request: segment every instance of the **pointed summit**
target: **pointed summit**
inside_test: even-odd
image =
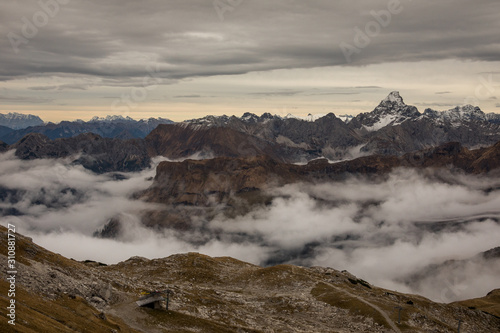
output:
[[[382,103],[388,103],[402,105],[406,105],[403,100],[403,99],[400,94],[399,91],[392,91],[383,101],[382,99]]]
[[[406,105],[403,100],[403,99],[398,91],[393,91],[384,99],[380,103],[372,112],[360,114],[353,119],[352,126],[358,126],[358,128],[363,128],[368,131],[376,131],[387,126],[394,126],[399,125],[408,120],[414,120],[421,116],[418,110],[415,106]]]

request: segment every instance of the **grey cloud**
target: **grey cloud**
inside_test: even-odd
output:
[[[313,96],[328,95],[357,95],[360,93],[358,92],[326,92],[324,93],[319,93],[309,94],[309,96]]]
[[[8,94],[10,95],[0,95],[0,100],[5,102],[16,103],[49,103],[54,101],[54,99],[44,97],[36,96],[26,96],[14,95]]]
[[[111,0],[106,2],[75,0],[66,5],[25,45],[21,45],[19,54],[14,53],[7,38],[1,38],[2,58],[0,62],[0,80],[37,75],[57,75],[61,74],[84,75],[121,80],[145,76],[147,64],[159,63],[160,69],[158,77],[177,79],[200,76],[227,75],[284,68],[304,68],[341,65],[354,66],[386,62],[449,59],[465,59],[495,61],[500,58],[500,47],[497,42],[497,33],[500,29],[499,11],[500,3],[492,0],[475,1],[454,0],[444,3],[428,1],[411,2],[402,0],[403,12],[392,17],[391,23],[376,36],[371,37],[371,44],[353,56],[353,63],[347,64],[339,46],[340,42],[353,43],[355,26],[364,29],[365,24],[375,19],[369,14],[371,10],[379,11],[387,8],[387,1],[349,2],[278,0],[270,2],[261,0],[248,2],[225,14],[221,22],[211,1],[144,1],[140,2]],[[2,2],[0,9],[2,16],[0,27],[1,31],[21,33],[21,17],[30,18],[39,8],[34,0],[24,7],[10,2]]]
[[[297,95],[303,93],[303,91],[295,90],[290,90],[286,91],[276,91],[262,92],[258,92],[250,93],[247,95],[262,96],[292,96]]]
[[[90,87],[89,86],[88,84],[62,84],[64,85],[52,86],[36,86],[30,87],[27,89],[40,91],[55,90],[86,90]]]
[[[51,90],[55,90],[59,87],[57,86],[33,86],[35,87],[30,87],[27,89],[34,90],[42,91]]]
[[[193,94],[195,95],[182,95],[174,96],[174,98],[200,98],[204,96]]]

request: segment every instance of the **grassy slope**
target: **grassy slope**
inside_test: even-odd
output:
[[[481,310],[487,313],[491,314],[500,318],[500,289],[496,289],[489,293],[485,297],[468,300],[458,302],[454,303],[456,304]]]

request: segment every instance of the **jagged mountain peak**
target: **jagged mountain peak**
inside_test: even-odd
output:
[[[401,115],[405,117],[418,117],[421,115],[416,107],[406,104],[398,91],[393,91],[384,99],[380,103],[372,112],[374,114],[380,114]]]
[[[400,94],[399,91],[392,91],[381,103],[387,104],[386,103],[396,104],[402,106],[406,106],[403,99]]]
[[[389,125],[398,125],[408,120],[413,120],[418,118],[422,115],[415,106],[405,104],[403,99],[398,91],[393,91],[384,99],[380,103],[372,112],[361,114],[355,117],[351,125],[355,128],[363,128],[368,131],[377,131]]]

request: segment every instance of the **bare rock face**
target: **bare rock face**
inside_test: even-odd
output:
[[[205,205],[214,200],[220,203],[234,195],[243,194],[248,192],[264,190],[276,186],[280,186],[301,178],[296,172],[294,166],[278,162],[266,156],[259,156],[246,159],[221,157],[203,161],[189,160],[181,162],[163,162],[159,164],[153,187],[144,193],[144,199],[154,202],[195,205]]]
[[[500,328],[500,318],[494,315],[499,303],[498,291],[492,291],[486,298],[447,304],[435,303],[421,296],[406,294],[379,288],[345,271],[321,267],[306,268],[289,265],[281,265],[264,268],[227,257],[215,258],[195,253],[181,254],[153,260],[137,257],[110,266],[91,262],[79,262],[65,258],[40,247],[21,235],[15,235],[20,249],[17,254],[16,307],[18,314],[29,313],[29,317],[19,317],[15,327],[22,332],[34,331],[57,332],[72,330],[99,332],[267,332],[375,332],[435,332],[456,333],[459,318],[465,332],[497,332]],[[141,308],[135,305],[142,292],[169,289],[169,311]],[[6,260],[6,228],[0,226],[0,258]],[[7,289],[6,273],[3,269],[0,273],[2,288]],[[0,323],[0,330],[7,332],[12,328],[5,320]],[[400,323],[395,307],[402,306],[402,315]],[[8,298],[0,298],[0,306],[7,306]]]
[[[119,217],[114,217],[107,221],[107,222],[101,230],[95,231],[93,235],[94,237],[103,238],[117,238],[120,234],[122,230],[122,225],[120,220]]]

